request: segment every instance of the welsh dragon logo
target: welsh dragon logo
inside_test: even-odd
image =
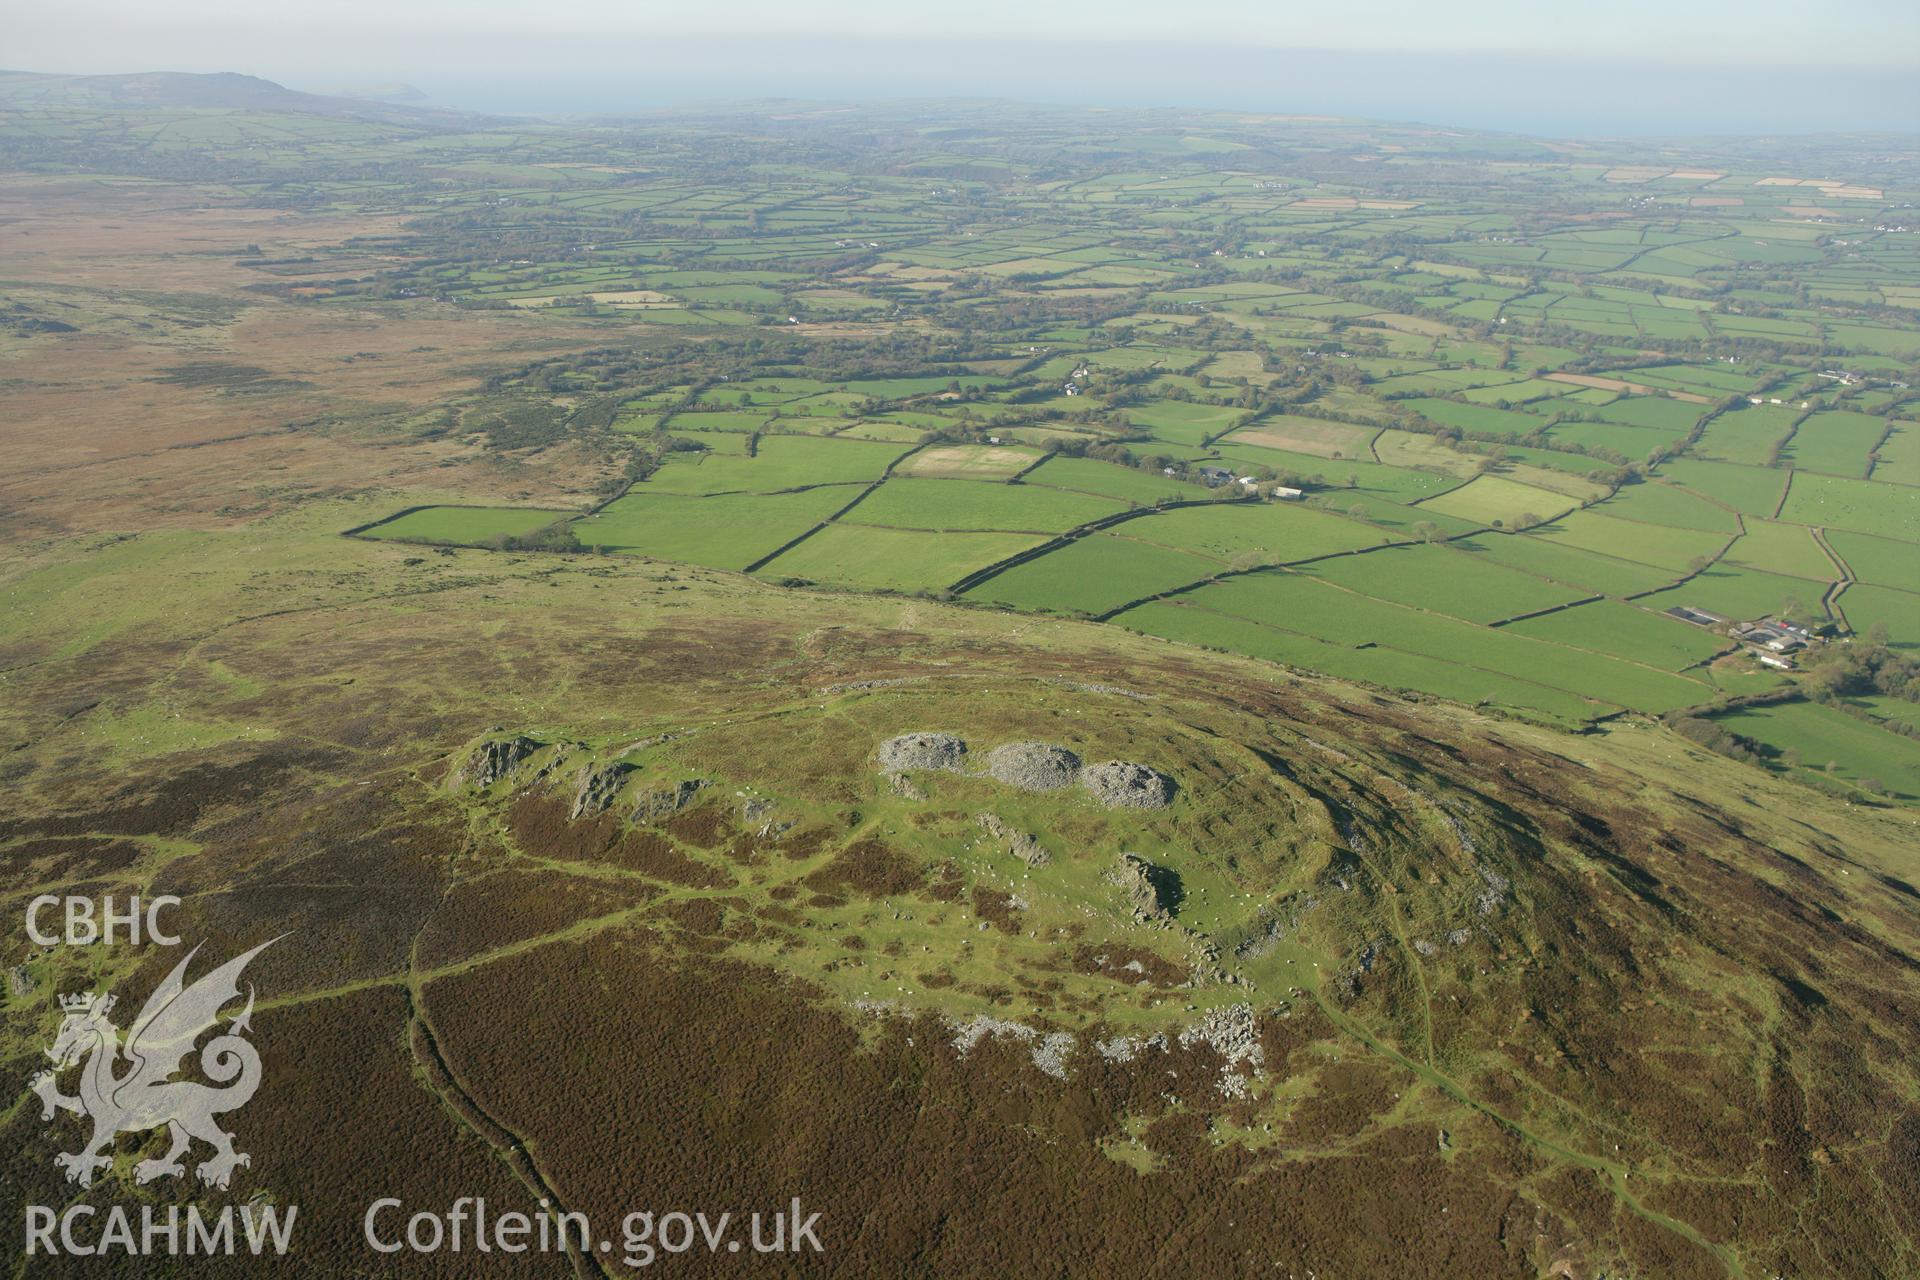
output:
[[[172,1145],[162,1158],[141,1160],[134,1169],[137,1184],[186,1174],[182,1159],[196,1139],[214,1148],[214,1154],[198,1163],[197,1178],[214,1187],[227,1189],[235,1167],[251,1164],[213,1117],[240,1109],[254,1094],[262,1077],[259,1053],[246,1038],[255,999],[249,984],[245,1008],[199,1050],[200,1069],[215,1085],[172,1079],[203,1034],[215,1026],[221,1008],[241,995],[237,985],[242,970],[276,938],[251,949],[188,985],[184,975],[199,947],[195,947],[155,990],[129,1028],[124,1046],[110,1017],[116,997],[86,993],[60,997],[64,1020],[48,1055],[55,1067],[36,1075],[30,1085],[43,1101],[43,1119],[51,1120],[60,1109],[92,1119],[93,1135],[79,1151],[54,1157],[69,1181],[90,1187],[97,1171],[112,1165],[110,1151],[117,1134],[167,1127]],[[60,1094],[56,1074],[81,1061],[78,1096]]]

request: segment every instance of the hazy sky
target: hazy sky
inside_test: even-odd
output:
[[[12,1],[0,61],[12,68],[49,71],[238,70],[305,87],[404,79],[451,104],[511,110],[608,110],[699,98],[779,95],[835,98],[982,93],[1028,98],[1354,112],[1516,128],[1658,129],[1828,127],[1914,128],[1920,70],[1920,2],[1912,0],[1153,0],[730,0],[721,4],[669,0],[110,0]]]

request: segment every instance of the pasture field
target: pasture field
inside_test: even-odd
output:
[[[966,480],[933,480],[896,475],[872,491],[841,519],[843,523],[926,530],[984,531],[989,530],[1058,533],[1128,509],[1118,501],[1038,486]]]
[[[1009,478],[1030,467],[1042,457],[1040,451],[1024,448],[997,446],[963,446],[941,445],[921,449],[903,461],[896,473],[905,476],[952,477],[984,480]]]
[[[1684,437],[1705,413],[1705,406],[1658,396],[1626,395],[1590,412],[1589,417],[1599,421],[1658,431],[1673,438]]]
[[[1709,532],[1675,528],[1619,519],[1598,510],[1586,510],[1573,513],[1538,531],[1537,536],[1572,547],[1681,573],[1700,558],[1716,558],[1731,537]]]
[[[1163,401],[1145,405],[1128,406],[1124,411],[1126,418],[1134,427],[1147,430],[1157,439],[1176,445],[1197,446],[1211,438],[1225,432],[1247,415],[1239,408],[1175,401]]]
[[[1684,434],[1598,421],[1566,421],[1550,426],[1549,437],[1558,447],[1597,450],[1629,460],[1644,458],[1656,450],[1668,448],[1678,444]]]
[[[833,485],[878,480],[890,465],[907,451],[894,444],[804,436],[762,436],[755,455],[674,454],[643,486],[647,491],[691,494],[733,492],[769,493],[816,485]]]
[[[1444,545],[1379,549],[1363,555],[1344,556],[1296,567],[1302,574],[1382,600],[1412,606],[1475,622],[1487,623],[1572,602],[1585,594]]]
[[[1740,520],[1735,513],[1673,485],[1652,481],[1623,487],[1613,497],[1594,509],[1607,516],[1645,523],[1732,536],[1740,531]]]
[[[1380,542],[1407,540],[1421,538],[1424,530],[1432,530],[1435,536],[1455,536],[1471,534],[1486,528],[1485,523],[1460,518],[1420,506],[1411,506],[1366,490],[1336,490],[1318,497],[1314,504],[1374,524],[1381,532]]]
[[[1920,460],[1906,319],[1920,303],[1920,259],[1897,233],[1854,234],[1815,210],[1842,202],[1870,227],[1920,192],[1763,183],[1751,164],[1585,165],[1508,141],[1468,162],[1442,137],[1400,133],[1376,170],[1423,194],[1370,192],[1366,170],[1301,179],[1321,154],[1370,154],[1332,125],[1333,152],[1280,151],[1224,122],[1182,135],[1084,121],[1044,143],[991,111],[970,145],[909,126],[886,180],[794,141],[810,163],[766,166],[763,188],[635,163],[622,179],[540,152],[539,131],[517,131],[445,171],[428,257],[258,267],[273,286],[343,290],[310,305],[354,304],[356,279],[377,280],[382,303],[411,296],[493,311],[530,335],[586,324],[597,337],[500,373],[432,437],[498,456],[495,483],[435,492],[556,510],[637,477],[627,497],[573,529],[582,542],[736,571],[788,547],[756,576],[858,591],[965,592],[968,604],[1097,616],[1173,592],[1133,614],[1181,634],[1232,611],[1183,602],[1283,599],[1286,611],[1214,624],[1250,653],[1565,722],[1686,707],[1803,678],[1757,673],[1750,655],[1678,675],[1730,641],[1658,615],[1680,603],[1743,619],[1790,609],[1855,634],[1881,622],[1896,647],[1919,647]],[[402,188],[346,185],[328,198],[388,211]],[[1242,479],[1305,489],[1301,503],[1248,502]],[[505,482],[565,461],[579,472],[549,489]],[[1112,153],[1096,173],[1061,158],[1095,137]],[[1042,151],[1062,172],[1031,182]]]
[[[1576,503],[1565,495],[1496,475],[1480,475],[1460,487],[1418,502],[1419,509],[1495,527],[1519,527],[1524,524],[1548,522],[1572,510]]]
[[[1920,732],[1920,703],[1885,695],[1871,695],[1848,699],[1850,705],[1866,711],[1876,718]]]
[[[524,537],[570,516],[572,512],[548,509],[498,507],[432,506],[408,512],[364,530],[361,536],[378,539],[477,546],[508,537]]]
[[[1675,572],[1586,550],[1530,534],[1481,533],[1470,538],[1452,540],[1450,547],[1465,554],[1480,555],[1493,562],[1594,594],[1626,596],[1647,592],[1672,583]]]
[[[1492,671],[1429,658],[1419,654],[1381,648],[1357,649],[1201,607],[1193,601],[1148,603],[1116,616],[1114,623],[1149,635],[1234,652],[1400,690],[1413,690],[1476,705],[1489,705],[1570,728],[1592,718],[1597,708],[1591,702],[1562,690],[1535,684]]]
[[[971,588],[966,594],[970,599],[1037,611],[1100,614],[1141,598],[1213,576],[1227,567],[1219,563],[1170,548],[1098,531],[1030,561],[1017,565]]]
[[[1795,471],[1780,518],[1792,522],[1884,536],[1907,542],[1920,542],[1920,493],[1909,487]]]
[[[1658,472],[1662,477],[1749,516],[1771,517],[1779,508],[1791,473],[1782,469],[1712,462],[1691,458],[1675,458],[1662,463]]]
[[[1865,479],[1873,466],[1872,453],[1888,433],[1891,424],[1883,417],[1850,411],[1817,411],[1806,418],[1796,430],[1782,456],[1795,469]]]
[[[1220,443],[1227,448],[1237,443],[1323,457],[1331,460],[1346,459],[1373,460],[1368,444],[1378,432],[1374,429],[1308,417],[1280,414],[1261,418],[1253,425],[1238,429]]]
[[[1920,545],[1855,532],[1835,530],[1827,535],[1827,540],[1844,561],[1853,576],[1860,581],[1907,591],[1920,592]]]
[[[1704,459],[1760,466],[1769,465],[1774,459],[1777,446],[1787,438],[1801,412],[1788,406],[1742,406],[1720,414],[1709,423],[1696,446],[1696,454]]]
[[[757,570],[763,576],[776,579],[792,578],[838,586],[911,592],[941,590],[969,573],[1045,541],[1044,536],[994,532],[931,532],[833,524],[819,530]]]
[[[1815,540],[1810,530],[1802,526],[1748,518],[1745,522],[1746,532],[1734,542],[1723,559],[1729,563],[1760,569],[1775,574],[1809,579],[1819,582],[1839,580],[1839,571]]]
[[[1697,682],[1614,659],[1361,596],[1284,569],[1226,579],[1182,595],[1187,603],[1344,645],[1372,645],[1513,677],[1609,705],[1656,713],[1701,702],[1707,689]]]
[[[1826,772],[1855,785],[1874,780],[1896,795],[1907,799],[1920,798],[1920,742],[1891,734],[1833,708],[1808,702],[1745,708],[1715,718],[1729,729],[1760,741],[1781,754],[1796,752],[1798,765],[1779,758],[1780,767]]]
[[[1920,649],[1920,594],[1872,584],[1861,583],[1847,589],[1839,603],[1853,629],[1863,633],[1880,623],[1889,629],[1894,647],[1907,650]]]
[[[731,570],[743,569],[820,522],[860,494],[859,486],[845,485],[809,489],[793,493],[687,496],[635,491],[614,501],[601,511],[574,523],[574,532],[584,545]]]
[[[1451,476],[1399,466],[1384,465],[1361,459],[1328,459],[1237,442],[1230,438],[1221,442],[1219,450],[1223,461],[1249,468],[1267,468],[1284,477],[1297,477],[1332,495],[1357,489],[1405,503],[1455,484]]]
[[[1219,504],[1178,508],[1128,521],[1113,530],[1121,536],[1206,556],[1237,567],[1247,563],[1288,563],[1378,545],[1379,533],[1368,524],[1287,501],[1256,504]]]
[[[1870,475],[1873,480],[1920,487],[1920,424],[1908,421],[1895,423],[1891,433],[1879,451],[1879,458]]]
[[[1154,473],[1083,458],[1055,455],[1024,476],[1021,484],[1032,487],[1049,487],[1116,498],[1133,505],[1152,505],[1163,500],[1204,498],[1209,492],[1204,486]]]
[[[1638,604],[1658,611],[1682,605],[1701,608],[1733,620],[1748,620],[1785,613],[1821,617],[1819,603],[1826,589],[1823,583],[1726,564],[1715,564],[1678,586],[1640,598]]]
[[[1532,434],[1546,425],[1544,419],[1525,412],[1424,397],[1401,402],[1429,421],[1465,432],[1481,433],[1489,436],[1518,438]]]
[[[1678,671],[1705,661],[1731,645],[1725,639],[1703,629],[1647,609],[1613,600],[1601,600],[1509,624],[1503,629],[1539,639]]]

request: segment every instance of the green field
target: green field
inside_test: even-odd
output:
[[[1826,589],[1823,583],[1719,563],[1674,588],[1641,598],[1638,603],[1648,608],[1663,610],[1682,605],[1696,607],[1736,620],[1751,620],[1788,611],[1819,617],[1819,603]]]
[[[894,444],[802,436],[762,436],[755,455],[676,454],[640,487],[653,492],[693,494],[732,492],[768,493],[808,486],[877,480],[906,450]]]
[[[996,530],[1057,533],[1128,509],[1120,502],[1038,486],[965,480],[894,478],[882,484],[843,517],[843,523],[934,530]]]
[[[1826,537],[1858,581],[1920,593],[1920,545],[1859,533],[1835,530]]]
[[[1652,590],[1670,583],[1675,576],[1673,572],[1568,545],[1531,534],[1483,533],[1467,539],[1456,539],[1448,545],[1459,551],[1484,557],[1493,562],[1592,593],[1625,596]]]
[[[1114,530],[1123,536],[1205,556],[1239,567],[1252,563],[1286,563],[1377,545],[1380,533],[1370,525],[1291,502],[1244,503],[1177,508],[1129,521]]]
[[[1488,623],[1571,602],[1585,594],[1497,564],[1483,557],[1437,545],[1393,548],[1317,562],[1299,569],[1305,575],[1373,597],[1477,622]]]
[[[1613,497],[1594,509],[1604,515],[1651,524],[1729,535],[1739,532],[1739,520],[1735,513],[1675,486],[1655,481],[1625,486]]]
[[[826,527],[769,562],[757,572],[774,579],[792,578],[840,586],[908,591],[940,591],[971,572],[1045,541],[1044,536],[981,532],[939,533],[837,524]]]
[[[1418,504],[1421,510],[1449,515],[1483,525],[1516,527],[1550,520],[1572,509],[1575,503],[1562,494],[1495,475],[1482,475],[1471,480],[1464,486],[1422,501]]]
[[[1221,563],[1153,544],[1102,532],[1083,537],[1060,549],[1003,572],[966,592],[968,598],[1020,608],[1056,612],[1102,613],[1143,597],[1216,575],[1225,568]]]
[[[1725,556],[1726,561],[1776,574],[1810,579],[1819,582],[1837,580],[1840,575],[1830,559],[1820,548],[1809,530],[1802,526],[1749,518],[1745,522],[1746,532],[1736,540]]]
[[[1675,483],[1748,515],[1770,517],[1779,508],[1790,475],[1780,469],[1746,466],[1678,457],[1662,464],[1659,474]]]
[[[1717,718],[1731,730],[1762,742],[1779,753],[1796,752],[1801,762],[1797,767],[1781,759],[1782,767],[1828,773],[1855,785],[1874,780],[1898,798],[1920,799],[1920,741],[1904,738],[1829,707],[1806,703],[1747,708]]]
[[[858,486],[834,486],[783,494],[692,497],[635,491],[617,500],[597,514],[577,522],[575,532],[582,544],[740,571],[823,520],[860,494]]]
[[[1814,412],[1797,429],[1786,451],[1786,460],[1796,469],[1864,479],[1873,465],[1870,454],[1888,432],[1889,422],[1882,417],[1847,411]]]
[[[1291,572],[1281,571],[1230,578],[1182,595],[1184,604],[1349,647],[1373,646],[1507,676],[1615,706],[1658,712],[1699,702],[1707,690],[1696,682],[1631,664],[1365,597]]]
[[[1787,437],[1799,412],[1790,406],[1740,406],[1721,414],[1710,423],[1702,435],[1697,449],[1699,456],[1705,459],[1752,465],[1766,465],[1772,460],[1776,446]]]
[[[1466,703],[1495,706],[1569,727],[1590,719],[1597,711],[1593,704],[1571,693],[1478,668],[1385,648],[1359,649],[1328,643],[1311,637],[1189,605],[1153,603],[1123,613],[1115,619],[1116,625],[1165,638],[1230,651],[1396,689],[1424,692]]]
[[[1881,535],[1909,542],[1920,542],[1920,492],[1908,487],[1796,471],[1780,518],[1793,522]]]
[[[1205,496],[1208,491],[1202,486],[1158,474],[1084,458],[1055,456],[1024,476],[1023,483],[1035,486],[1047,486],[1117,498],[1132,504],[1150,505],[1163,500],[1191,499]]]
[[[1566,546],[1610,556],[1680,573],[1686,571],[1696,559],[1716,557],[1730,538],[1714,533],[1659,526],[1614,518],[1598,510],[1578,511],[1538,531],[1538,536]]]
[[[1514,623],[1504,628],[1515,633],[1677,671],[1692,666],[1729,647],[1729,642],[1703,629],[1647,609],[1605,599]]]
[[[431,506],[409,512],[367,529],[362,536],[387,540],[402,540],[459,545],[483,545],[506,537],[525,537],[574,513],[559,510],[501,507]]]

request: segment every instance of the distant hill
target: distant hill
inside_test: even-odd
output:
[[[391,102],[301,92],[262,78],[230,72],[206,74],[164,72],[106,75],[69,75],[0,70],[0,108],[142,108],[165,107],[292,112],[429,127],[458,121],[470,123],[472,116]]]

